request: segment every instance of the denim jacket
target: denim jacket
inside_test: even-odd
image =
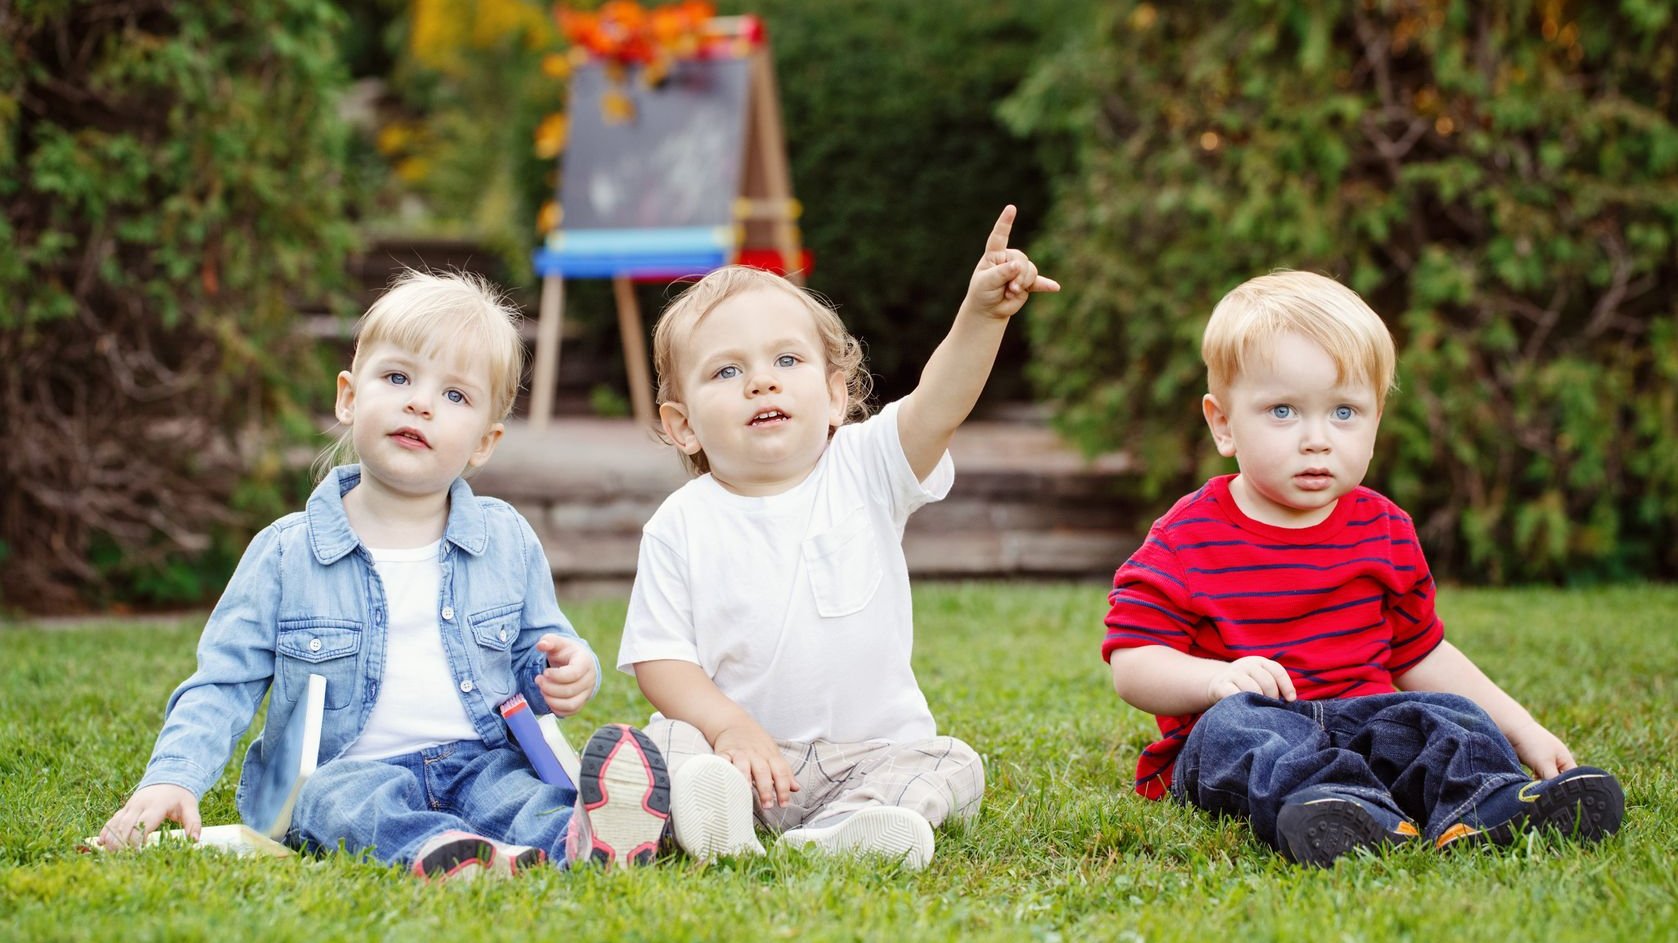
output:
[[[312,673],[327,678],[319,762],[336,758],[359,736],[373,708],[386,662],[386,601],[370,555],[348,523],[342,497],[360,482],[359,465],[335,468],[311,495],[304,510],[283,517],[254,537],[208,621],[197,647],[197,670],[173,692],[166,707],[165,720],[141,784],[175,783],[200,796],[217,780],[266,693],[272,691],[264,730],[284,731]],[[503,500],[476,497],[463,479],[451,484],[449,513],[440,550],[442,577],[438,609],[445,652],[460,700],[486,747],[499,748],[510,742],[496,705],[521,692],[535,711],[548,711],[535,681],[547,658],[533,646],[546,633],[578,638],[557,604],[549,564],[529,523]],[[236,800],[240,815],[249,818],[248,796],[268,760],[260,734],[246,753]]]

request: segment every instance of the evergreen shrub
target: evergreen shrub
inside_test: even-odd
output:
[[[1044,224],[1050,187],[1038,152],[1011,134],[995,112],[1041,58],[1052,53],[1071,31],[1086,28],[1098,0],[855,0],[842,4],[807,3],[800,0],[743,0],[718,7],[760,14],[767,23],[774,56],[796,194],[804,206],[803,234],[816,259],[809,285],[835,301],[849,329],[866,342],[878,398],[891,399],[913,390],[926,359],[947,332],[996,215],[1009,202],[1020,206],[1015,242],[1021,246]],[[1025,331],[1011,328],[987,402],[1028,397],[1023,373]]]
[[[1301,5],[1265,0],[1156,4],[1121,1],[1037,70],[1003,112],[1016,131],[1035,136],[1056,179],[1053,218],[1033,254],[1068,290],[1033,304],[1034,378],[1068,432],[1090,449],[1129,448],[1144,468],[1142,526],[1206,474],[1224,470],[1200,418],[1199,336],[1215,300],[1242,280],[1281,267],[1321,271],[1351,284],[1385,317],[1399,344],[1401,390],[1390,400],[1368,481],[1412,512],[1436,569],[1457,579],[1574,581],[1678,575],[1678,267],[1673,239],[1678,216],[1678,25],[1668,4],[1637,0],[1587,4],[1529,0],[1490,5],[1459,0],[1365,0],[1350,4]]]
[[[340,171],[343,137],[334,106],[342,81],[336,39],[341,17],[327,0],[261,0],[199,4],[146,0],[22,0],[0,9],[0,243],[0,375],[7,406],[0,410],[0,595],[9,606],[57,608],[114,600],[158,604],[200,599],[218,590],[251,529],[294,505],[297,482],[279,456],[284,444],[314,434],[301,403],[330,384],[294,321],[298,303],[320,301],[341,273],[349,244]]]

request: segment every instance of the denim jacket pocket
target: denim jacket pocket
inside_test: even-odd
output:
[[[471,637],[477,644],[478,675],[491,699],[497,702],[516,693],[509,651],[521,633],[523,608],[521,603],[498,606],[468,615],[467,621]]]
[[[328,709],[340,709],[351,703],[358,679],[359,657],[362,641],[362,626],[358,622],[321,618],[281,620],[276,637],[276,681],[280,695],[288,700],[295,700],[305,691],[309,674],[321,674],[326,680],[326,705]]]
[[[818,614],[825,618],[843,617],[859,611],[871,601],[883,578],[883,567],[873,541],[865,508],[858,507],[830,530],[810,536],[803,541],[801,552],[809,574]]]
[[[505,652],[519,636],[522,604],[510,604],[496,607],[468,616],[468,623],[477,642],[485,648]]]

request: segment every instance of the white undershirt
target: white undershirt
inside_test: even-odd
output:
[[[480,739],[454,689],[454,681],[444,649],[438,617],[441,579],[440,541],[416,549],[368,549],[384,590],[388,620],[383,677],[367,725],[341,758],[376,759],[400,755],[451,741]]]

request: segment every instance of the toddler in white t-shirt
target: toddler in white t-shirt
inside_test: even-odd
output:
[[[911,668],[912,610],[901,534],[912,511],[947,494],[955,473],[945,448],[983,389],[1007,323],[1033,292],[1060,290],[1008,241],[1015,212],[1011,205],[999,216],[948,336],[930,358],[916,390],[868,419],[861,348],[828,305],[777,275],[744,267],[721,268],[693,284],[666,309],[653,334],[662,432],[698,477],[671,495],[646,525],[618,665],[633,674],[657,713],[645,731],[666,756],[671,774],[672,824],[678,844],[695,857],[761,852],[752,814],[786,843],[831,851],[885,855],[918,869],[932,858],[934,825],[976,813],[985,786],[981,760],[968,744],[940,735]]]

